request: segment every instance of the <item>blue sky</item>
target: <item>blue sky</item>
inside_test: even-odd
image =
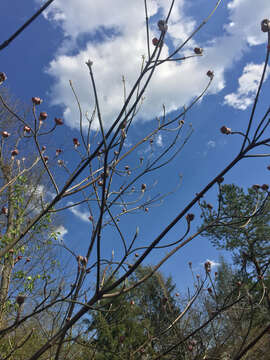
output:
[[[162,104],[165,104],[169,117],[174,114],[202,91],[207,82],[206,72],[209,68],[214,71],[215,77],[205,97],[186,116],[185,133],[190,122],[195,130],[188,143],[176,158],[166,167],[146,178],[147,184],[157,183],[150,193],[165,193],[176,188],[179,183],[179,174],[183,175],[182,185],[159,206],[150,207],[150,211],[123,218],[120,223],[125,231],[134,230],[137,223],[140,227],[139,244],[149,242],[172,220],[188,201],[232,159],[239,149],[239,138],[222,135],[219,130],[223,124],[235,130],[245,130],[256,88],[264,60],[267,37],[260,29],[260,20],[270,17],[270,0],[233,0],[223,2],[209,22],[183,49],[180,56],[189,56],[196,46],[204,48],[204,56],[178,63],[168,62],[157,71],[146,94],[143,106],[135,121],[129,142],[130,146],[143,133],[152,129],[155,124],[154,118],[162,113]],[[77,160],[72,147],[72,138],[79,137],[78,127],[79,123],[78,109],[69,85],[69,79],[73,82],[84,113],[92,111],[94,102],[86,62],[90,58],[94,63],[93,68],[99,93],[103,119],[106,128],[111,124],[123,102],[122,78],[124,74],[127,88],[131,87],[139,72],[142,54],[146,54],[143,1],[109,0],[91,1],[77,0],[75,6],[73,0],[56,0],[46,12],[41,16],[1,53],[1,70],[9,76],[6,85],[14,95],[29,104],[33,95],[43,98],[42,110],[47,111],[51,120],[55,117],[63,117],[66,125],[58,130],[48,144],[52,150],[56,145],[65,149],[64,157],[72,168]],[[173,47],[181,43],[209,13],[216,2],[199,0],[191,3],[186,0],[177,0],[169,24],[168,35],[162,51],[165,57]],[[201,265],[207,258],[217,263],[219,254],[205,239],[198,238],[174,256],[162,269],[168,274],[172,274],[179,288],[188,285],[190,280],[188,262],[192,261],[196,270],[201,271]],[[88,210],[82,206],[75,212],[65,211],[62,228],[65,243],[79,255],[86,249],[89,230]],[[11,6],[9,1],[0,2],[0,13],[5,15],[1,20],[1,42],[5,40],[37,9],[41,2],[14,0]],[[269,183],[269,174],[266,170],[267,159],[244,160],[225,177],[226,183],[234,183],[247,187],[255,183]],[[168,8],[169,0],[151,0],[149,4],[151,38],[158,35],[156,21],[164,16]],[[269,105],[269,79],[266,79],[257,114],[258,121]],[[166,242],[174,241],[184,231],[184,222],[179,224],[167,235]],[[168,142],[166,135],[155,139],[154,151],[160,151]],[[134,166],[139,155],[150,156],[146,148],[131,156],[128,163]],[[117,240],[105,242],[106,252],[117,251]],[[217,189],[212,189],[205,198],[215,205]],[[146,262],[154,264],[161,255],[157,250]],[[196,219],[193,229],[199,224],[199,210],[195,208]],[[112,236],[110,230],[106,230],[106,237]],[[93,126],[98,128],[98,121]]]

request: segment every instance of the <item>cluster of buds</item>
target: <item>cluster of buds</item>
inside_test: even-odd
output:
[[[168,30],[168,26],[166,22],[167,21],[161,20],[159,20],[157,24],[160,31],[165,32]]]
[[[197,48],[193,48],[195,49],[193,50],[195,54],[200,55],[204,54],[203,53],[203,49],[201,48],[195,47]]]
[[[224,134],[228,135],[232,133],[232,130],[229,128],[225,126],[222,126],[220,129],[221,133]]]
[[[0,72],[0,84],[2,84],[7,78],[6,74],[2,72]]]
[[[261,24],[261,28],[262,32],[269,32],[270,30],[270,21],[269,19],[265,19],[263,20],[262,20]]]
[[[206,263],[205,261],[204,268],[205,266],[205,270],[208,274],[211,270],[211,263],[212,262],[208,261]]]
[[[194,220],[195,216],[193,213],[189,213],[186,215],[186,219],[188,223],[189,223]]]

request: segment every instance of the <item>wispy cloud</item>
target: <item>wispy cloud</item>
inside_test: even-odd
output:
[[[224,103],[237,109],[244,110],[250,105],[252,104],[255,97],[258,86],[262,73],[264,64],[258,64],[250,63],[244,67],[242,75],[239,77],[238,82],[239,85],[237,91],[229,94],[224,97]],[[266,80],[269,74],[269,66],[266,73],[265,80]]]
[[[89,212],[81,211],[79,210],[79,206],[73,207],[69,207],[70,212],[80,219],[82,221],[90,223],[89,222]],[[69,201],[68,205],[72,205],[74,203],[70,202]]]
[[[210,149],[212,149],[216,147],[216,142],[212,140],[209,140],[207,143],[207,147]]]

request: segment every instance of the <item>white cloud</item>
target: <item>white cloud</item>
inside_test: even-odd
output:
[[[216,142],[212,140],[210,140],[207,142],[207,146],[210,150],[210,148],[215,148],[216,146]]]
[[[156,137],[156,142],[157,146],[162,147],[163,145],[163,139],[161,134],[158,134],[157,139]]]
[[[68,230],[62,225],[61,225],[55,229],[55,233],[59,233],[58,236],[59,240],[63,240],[64,236],[68,233]]]
[[[89,212],[83,212],[78,209],[80,207],[78,206],[70,207],[69,209],[72,213],[73,214],[81,220],[85,222],[88,222],[89,224]],[[74,203],[70,202],[66,205],[71,205]]]
[[[47,72],[54,78],[54,84],[51,90],[52,103],[64,106],[64,117],[66,122],[70,127],[75,128],[79,125],[78,109],[70,88],[67,82],[71,79],[79,97],[83,112],[91,112],[94,108],[93,93],[90,84],[90,79],[85,62],[89,58],[94,62],[93,67],[103,120],[106,127],[111,124],[121,109],[123,102],[123,92],[122,75],[125,76],[127,91],[131,89],[140,71],[141,55],[147,53],[146,48],[143,1],[136,1],[116,0],[112,1],[102,0],[97,2],[82,0],[76,0],[76,11],[74,11],[74,0],[60,0],[54,2],[47,12],[47,17],[61,26],[66,35],[66,40],[52,62],[48,65]],[[233,0],[228,4],[229,15],[224,26],[224,35],[218,38],[211,35],[211,42],[205,46],[205,56],[180,63],[168,62],[158,68],[146,93],[146,97],[142,109],[137,118],[141,120],[149,120],[161,113],[163,103],[169,112],[189,103],[203,89],[207,82],[205,74],[210,67],[216,74],[209,93],[218,93],[225,85],[224,72],[230,68],[243,54],[249,47],[266,41],[266,37],[260,30],[260,22],[270,11],[270,0],[250,1]],[[180,0],[174,8],[169,26],[168,35],[173,44],[180,44],[194,30],[195,22],[191,17],[185,16],[185,0]],[[149,5],[149,17],[159,14],[162,19],[168,8],[168,0],[150,0]],[[76,42],[77,37],[85,35],[91,36],[92,40],[87,41],[84,49],[78,49]],[[193,40],[180,55],[192,54]],[[151,37],[159,35],[155,23],[150,29]],[[162,57],[167,56],[169,49],[165,40]],[[99,127],[96,121],[95,128]]]
[[[250,63],[245,66],[242,74],[238,80],[239,85],[237,91],[229,94],[224,97],[224,103],[237,109],[244,110],[250,105],[252,104],[259,84],[263,69],[264,63],[258,64]],[[265,81],[269,73],[269,66],[265,77]]]

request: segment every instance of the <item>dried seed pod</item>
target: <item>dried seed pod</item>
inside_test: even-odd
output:
[[[146,187],[146,184],[142,184],[141,187],[141,191],[145,191]]]

